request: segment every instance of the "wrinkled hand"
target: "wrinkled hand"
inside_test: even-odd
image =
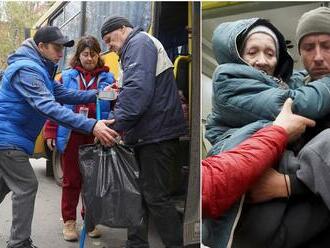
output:
[[[315,121],[292,113],[292,104],[293,102],[291,98],[288,98],[284,104],[282,109],[281,111],[273,123],[273,125],[277,125],[280,126],[285,129],[288,135],[289,139],[289,141],[293,141],[300,137],[301,134],[305,132],[306,127],[311,127],[315,126]]]
[[[50,151],[54,151],[56,145],[55,140],[56,139],[47,139],[46,142],[48,147]]]
[[[119,86],[117,82],[114,83],[105,87],[104,90],[105,91],[112,91],[112,90],[116,92],[117,94],[119,91]]]
[[[288,194],[284,177],[284,173],[283,175],[272,168],[268,168],[265,172],[256,183],[252,186],[247,195],[249,202],[254,203],[264,202],[275,198],[279,198],[288,197]],[[287,174],[286,177],[289,189],[290,194],[290,180]]]
[[[114,130],[108,127],[107,125],[110,125],[114,123],[116,121],[112,119],[113,120],[99,120],[94,127],[93,131],[93,135],[99,140],[102,145],[107,146],[113,146],[116,142],[116,138],[118,135],[118,133]]]
[[[107,91],[111,91],[112,90],[112,86],[110,85],[107,86],[103,88],[105,89],[102,90]]]

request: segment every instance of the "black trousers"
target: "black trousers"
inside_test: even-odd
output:
[[[142,226],[136,227],[128,228],[128,236],[127,247],[142,248],[149,247],[148,240],[148,219],[149,215],[153,218],[156,227],[164,244],[168,247],[182,247],[182,236],[183,232],[180,217],[174,206],[170,201],[169,187],[170,177],[170,169],[175,162],[176,153],[179,148],[179,143],[178,139],[164,141],[140,146],[135,149],[136,156],[140,167],[140,183],[144,200],[144,204],[146,212]]]

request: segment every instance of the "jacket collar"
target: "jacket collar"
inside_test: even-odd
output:
[[[109,67],[105,66],[96,68],[92,71],[88,71],[86,70],[81,66],[78,65],[73,68],[75,69],[82,73],[83,74],[91,74],[92,77],[93,75],[93,77],[98,75],[103,72],[109,72]]]
[[[122,54],[124,54],[127,48],[127,45],[130,39],[131,39],[138,33],[142,31],[143,31],[143,29],[139,27],[135,27],[132,31],[128,36],[125,41],[118,55],[119,55],[119,59],[121,59]]]

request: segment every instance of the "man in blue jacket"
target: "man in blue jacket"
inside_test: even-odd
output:
[[[61,84],[53,80],[57,68],[56,64],[63,55],[63,47],[73,47],[75,41],[65,38],[58,27],[42,27],[36,33],[33,38],[27,39],[17,51],[8,58],[8,67],[4,73],[0,90],[0,196],[1,203],[8,192],[12,191],[12,222],[11,233],[7,248],[26,248],[35,247],[30,238],[35,198],[38,186],[38,181],[29,162],[29,155],[33,154],[35,141],[43,126],[46,119],[51,119],[67,127],[86,133],[92,133],[105,145],[113,145],[117,133],[106,126],[114,122],[110,120],[104,121],[97,121],[75,113],[60,104],[73,104],[95,102],[97,91],[71,91],[64,88]]]
[[[114,110],[114,123],[113,128],[117,131],[123,133],[124,142],[129,145],[133,145],[140,167],[140,174],[141,186],[146,206],[147,213],[141,226],[136,228],[129,228],[127,247],[148,247],[148,213],[152,216],[162,240],[167,247],[182,247],[182,224],[175,208],[170,201],[169,188],[169,171],[175,160],[175,154],[178,149],[179,142],[178,138],[186,133],[186,127],[173,73],[173,65],[160,42],[155,38],[138,28],[134,28],[127,18],[115,16],[110,18],[102,25],[101,34],[110,51],[115,52],[119,55],[123,72],[120,92]]]

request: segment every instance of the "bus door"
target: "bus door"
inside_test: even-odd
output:
[[[200,216],[199,211],[200,195],[200,158],[199,154],[200,150],[200,119],[199,115],[200,109],[199,93],[200,89],[200,72],[199,68],[200,64],[199,55],[200,48],[199,31],[200,18],[199,11],[199,3],[179,2],[155,2],[155,20],[152,27],[152,34],[159,39],[163,45],[168,55],[174,64],[174,73],[180,98],[188,129],[188,134],[180,138],[180,148],[177,154],[177,162],[175,166],[171,171],[171,175],[170,192],[178,210],[184,214],[184,246],[199,246],[199,236]],[[192,73],[193,66],[195,74]],[[193,36],[194,30],[196,35]]]
[[[176,80],[181,100],[182,107],[185,113],[186,121],[188,126],[188,119],[189,89],[188,91],[189,83],[189,60],[176,63],[177,58],[185,56],[185,57],[189,57],[188,44],[188,32],[187,28],[188,22],[188,2],[177,2],[173,3],[169,2],[155,2],[155,20],[152,29],[153,34],[163,45],[170,59],[177,66],[174,70],[176,72]],[[189,153],[189,137],[180,137],[180,151],[178,152],[176,168],[171,168],[171,176],[170,191],[173,197],[173,198],[184,197],[187,186],[187,177],[189,168],[188,163]],[[182,211],[183,209],[183,203],[182,205]]]

